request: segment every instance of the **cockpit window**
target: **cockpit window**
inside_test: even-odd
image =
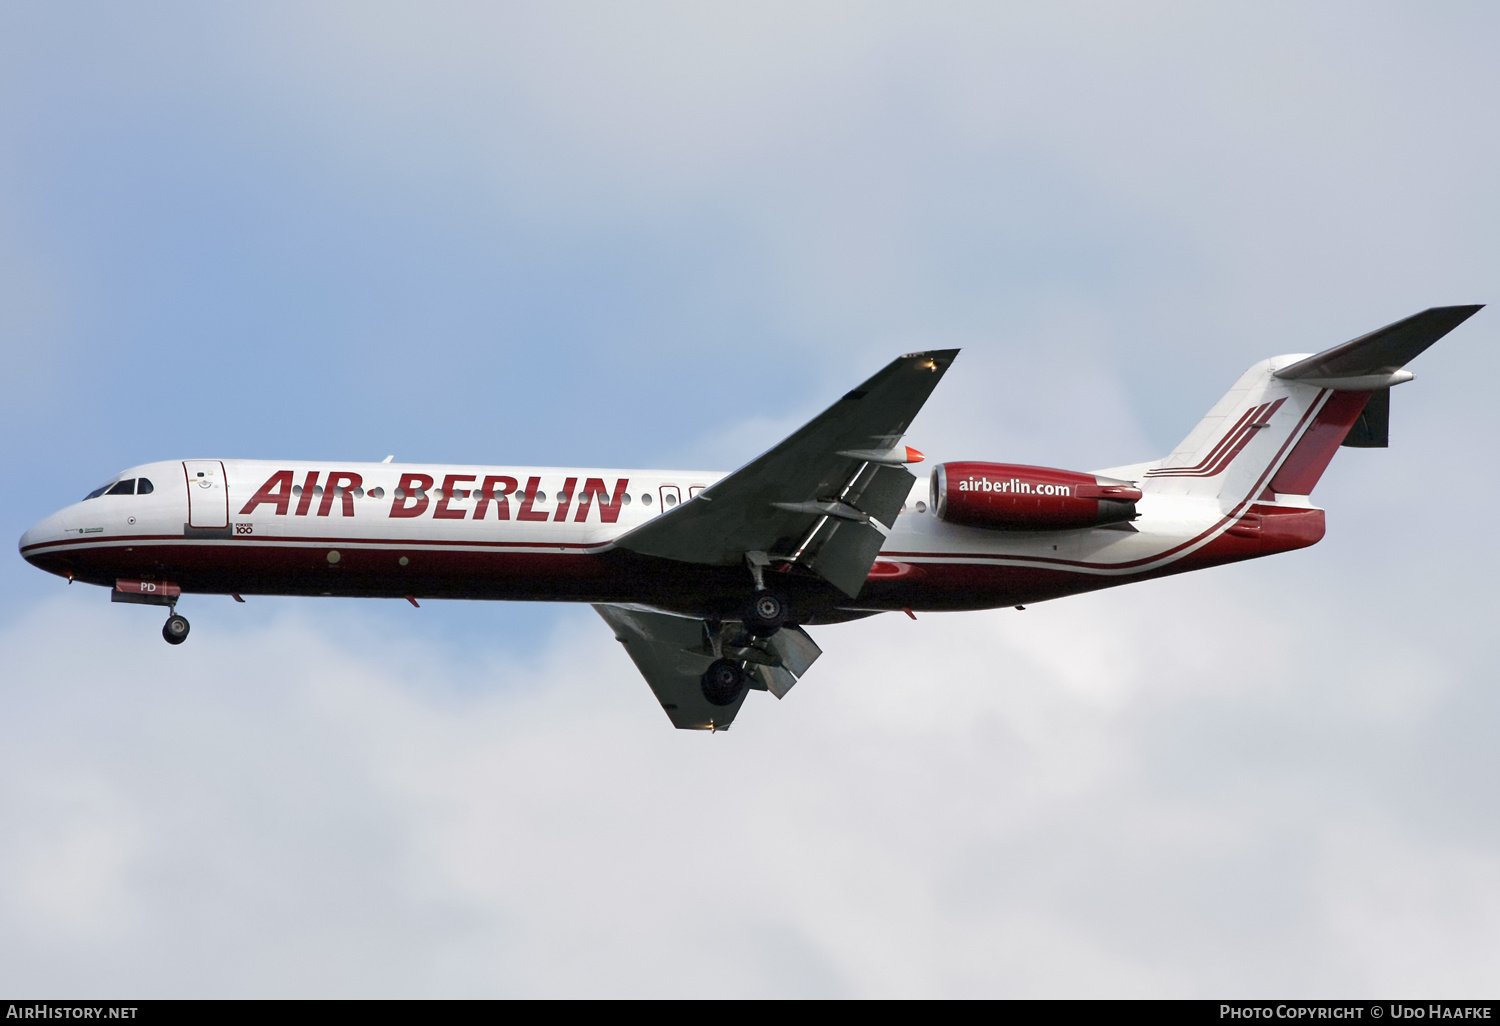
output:
[[[127,479],[111,482],[94,489],[84,497],[84,501],[96,498],[103,495],[146,495],[154,492],[154,485],[148,478]]]

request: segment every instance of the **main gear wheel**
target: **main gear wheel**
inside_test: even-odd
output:
[[[740,697],[747,684],[747,674],[739,662],[725,658],[720,658],[711,663],[701,678],[701,687],[705,698],[710,704],[721,707],[730,705]]]
[[[744,615],[744,627],[751,634],[760,637],[768,637],[775,634],[787,621],[788,613],[785,602],[777,595],[770,591],[763,590],[756,593]]]

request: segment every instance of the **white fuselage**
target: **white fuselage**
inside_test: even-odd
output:
[[[239,460],[187,460],[140,465],[119,476],[151,481],[150,494],[105,494],[73,504],[35,525],[20,542],[24,556],[50,571],[109,586],[119,579],[171,579],[188,592],[318,594],[634,601],[692,612],[708,596],[735,586],[702,571],[673,582],[670,567],[614,549],[613,539],[693,498],[725,475],[720,472]],[[978,608],[1022,603],[1097,588],[1203,564],[1193,555],[1224,540],[1252,498],[1146,492],[1136,522],[1086,530],[995,531],[946,523],[929,507],[926,477],[916,481],[860,596],[824,599],[841,610]],[[1218,552],[1213,563],[1263,554],[1257,550]],[[737,567],[722,570],[727,578],[744,572]]]

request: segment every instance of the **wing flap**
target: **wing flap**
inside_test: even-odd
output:
[[[797,678],[802,677],[821,654],[821,650],[806,632],[796,625],[788,625],[763,642],[777,658],[782,666]]]
[[[760,664],[748,667],[751,676],[779,700],[797,683],[797,677],[782,667]]]
[[[861,523],[831,516],[820,522],[801,562],[852,598],[858,595],[912,485],[916,478],[904,469],[877,465],[856,499],[867,520]]]

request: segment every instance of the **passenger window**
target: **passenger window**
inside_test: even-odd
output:
[[[105,493],[108,495],[133,495],[135,491],[135,479],[127,479],[118,482]]]
[[[148,479],[142,478],[137,481],[136,495],[140,495],[151,494],[154,490],[153,483]]]

